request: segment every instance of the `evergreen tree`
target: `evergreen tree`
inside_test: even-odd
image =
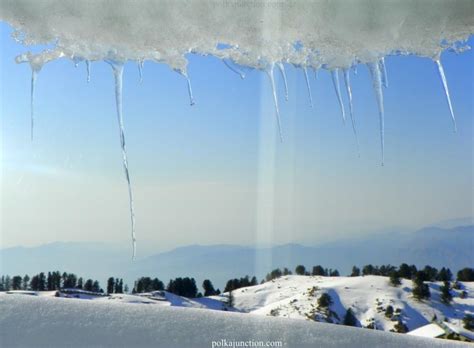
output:
[[[124,293],[128,293],[129,292],[129,288],[127,284],[125,284],[124,289]]]
[[[474,280],[474,269],[466,267],[457,272],[457,279],[458,281],[467,282],[473,282]]]
[[[114,292],[117,293],[123,293],[124,291],[123,283],[123,279],[121,278],[120,280],[116,279],[115,284]]]
[[[395,287],[399,286],[401,283],[400,277],[398,272],[394,270],[390,273],[390,277],[389,280],[391,285]]]
[[[327,293],[323,293],[318,300],[318,306],[321,307],[325,308],[329,308],[330,306],[333,302],[331,296]]]
[[[329,276],[334,277],[339,277],[340,275],[337,269],[333,270],[331,270],[329,274]]]
[[[47,285],[45,286],[47,286],[47,290],[52,291],[50,290],[54,290],[53,284],[53,280],[51,272],[48,272],[47,277],[47,282],[46,280]]]
[[[232,289],[230,292],[229,290],[228,297],[227,306],[231,308],[232,307],[234,306],[234,297]]]
[[[463,325],[465,329],[469,330],[474,331],[474,316],[470,314],[466,314],[464,318],[463,319]]]
[[[44,273],[42,271],[38,276],[38,291],[45,291],[46,289],[46,277]]]
[[[444,281],[444,284],[440,287],[441,295],[441,301],[446,304],[450,304],[450,303],[452,300],[452,295],[450,291],[450,285],[449,281]]]
[[[399,270],[398,272],[400,277],[406,279],[411,279],[412,277],[411,270],[407,263],[403,263],[399,266]]]
[[[89,291],[93,291],[93,280],[91,279],[87,279],[83,286],[84,290]]]
[[[96,279],[93,283],[92,287],[92,291],[95,292],[101,292],[101,289],[98,281]]]
[[[79,289],[83,289],[84,284],[83,283],[83,279],[81,276],[78,280],[77,284],[77,288]]]
[[[437,279],[439,281],[451,281],[452,279],[452,274],[449,268],[442,267],[438,274]]]
[[[270,281],[277,278],[281,277],[284,273],[278,268],[273,270],[268,274],[266,276],[266,281]],[[291,272],[285,268],[286,273],[291,274]],[[225,289],[224,292],[226,292]]]
[[[438,277],[438,270],[435,268],[428,265],[427,264],[423,270],[426,276],[426,281],[435,281]]]
[[[367,264],[369,265],[365,265],[362,270],[362,275],[366,276],[367,275],[374,275],[376,274],[375,269],[371,264]]]
[[[292,275],[292,273],[289,269],[285,267],[283,271],[283,275]]]
[[[358,267],[354,266],[352,267],[352,271],[350,276],[352,277],[356,277],[360,276],[360,269]]]
[[[345,315],[343,323],[343,325],[349,326],[353,326],[353,327],[357,326],[357,320],[351,308],[348,308]]]
[[[109,277],[107,283],[107,293],[110,294],[114,293],[115,287],[115,281],[114,277]]]
[[[312,273],[313,276],[327,276],[327,272],[326,271],[321,265],[316,265],[318,266],[313,266]]]
[[[12,278],[11,284],[12,290],[21,290],[22,286],[22,277],[17,275]]]
[[[389,305],[388,305],[385,311],[385,316],[390,319],[393,316],[394,312],[393,306]]]
[[[28,290],[29,288],[29,284],[30,278],[27,274],[23,277],[22,284],[22,289],[24,290]]]
[[[254,276],[251,278],[250,285],[250,286],[254,286],[258,284],[257,278]]]
[[[30,286],[32,291],[38,291],[39,289],[39,277],[38,275],[34,275],[31,279]],[[6,290],[8,290],[7,288]]]
[[[423,271],[418,271],[415,275],[414,279],[413,280],[413,295],[415,298],[419,300],[426,299],[430,298],[430,292],[429,287],[428,285],[424,283],[426,276]]]
[[[408,327],[400,320],[395,324],[394,329],[394,331],[400,333],[404,333],[408,332]]]
[[[215,295],[215,291],[214,287],[212,283],[209,279],[205,279],[207,280],[204,280],[202,286],[204,290],[204,296],[211,296]]]
[[[298,265],[295,269],[295,273],[298,275],[304,275],[306,271],[305,266],[303,265]]]

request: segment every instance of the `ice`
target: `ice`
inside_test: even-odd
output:
[[[193,95],[192,87],[190,79],[187,74],[188,73],[182,72],[180,73],[186,78],[187,82],[187,86],[190,103],[190,104],[192,107],[195,103]]]
[[[143,79],[143,68],[144,62],[143,60],[139,60],[137,64],[139,73],[139,82],[142,83]]]
[[[455,129],[456,125],[445,73],[439,58],[443,51],[450,49],[461,52],[469,47],[464,44],[474,31],[474,15],[472,9],[472,0],[394,1],[355,0],[273,1],[202,0],[198,1],[174,0],[112,1],[104,0],[88,1],[66,0],[2,0],[0,4],[0,19],[14,27],[13,38],[24,45],[45,44],[49,48],[34,54],[27,52],[16,57],[18,63],[29,63],[32,69],[31,94],[31,137],[33,138],[34,116],[34,97],[36,76],[44,64],[62,58],[71,59],[75,65],[84,60],[87,66],[87,81],[90,81],[90,63],[95,61],[138,62],[141,82],[143,61],[163,63],[186,78],[190,104],[195,104],[187,68],[189,54],[212,55],[220,59],[233,71],[244,76],[233,64],[266,72],[270,78],[280,137],[283,140],[274,76],[275,65],[281,70],[285,86],[285,99],[288,99],[288,88],[283,63],[303,68],[312,105],[307,69],[317,70],[321,68],[331,71],[335,89],[344,121],[345,113],[340,91],[338,71],[366,63],[371,69],[373,82],[379,108],[382,163],[384,162],[384,119],[382,85],[388,86],[384,57],[391,55],[416,55],[436,61]],[[133,241],[135,246],[133,206],[123,132],[121,127],[121,137],[126,174],[129,188]],[[118,95],[123,66],[114,68],[117,84],[117,114],[122,127],[121,99]],[[350,85],[347,79],[346,84],[353,127],[355,132]]]
[[[129,200],[129,205],[131,224],[132,252],[132,259],[135,259],[136,253],[135,219],[133,195],[130,178],[125,138],[122,110],[122,93],[123,71],[124,65],[122,62],[108,61],[113,70],[115,82],[116,109],[120,135],[120,140],[122,152],[123,166],[128,188]]]
[[[90,78],[91,62],[88,60],[86,60],[86,65],[87,77],[87,81],[88,83],[90,82]]]
[[[279,69],[283,79],[285,91],[285,100],[288,101],[288,87],[286,74],[285,69],[283,63],[279,62],[278,61],[277,65]]]
[[[440,60],[441,59],[436,59],[435,61],[437,65],[439,74],[442,82],[446,98],[449,108],[453,124],[454,130],[455,131],[457,131],[456,119],[455,118],[451,102],[451,100],[448,87],[447,82],[445,75],[443,66]]]
[[[310,107],[313,107],[313,102],[312,97],[311,88],[308,76],[307,69],[305,66],[303,69],[308,93],[310,105]]]
[[[349,103],[349,109],[351,120],[352,126],[356,141],[358,155],[360,156],[359,145],[358,137],[356,129],[355,120],[353,113],[353,112],[352,91],[350,81],[349,69],[344,69],[343,72],[345,85]]]
[[[241,79],[243,79],[245,78],[245,74],[232,65],[232,63],[227,59],[223,59],[224,64],[233,72],[240,76]]]
[[[382,75],[382,82],[384,87],[387,88],[388,86],[388,80],[386,67],[385,63],[385,59],[382,57],[379,61],[380,68]]]
[[[369,63],[368,67],[371,74],[372,78],[373,87],[377,101],[379,111],[380,133],[380,138],[382,158],[381,165],[384,166],[384,106],[382,86],[382,80],[380,67],[379,63]]]
[[[283,137],[281,123],[280,117],[280,113],[277,95],[276,93],[276,89],[274,77],[274,69],[275,65],[273,63],[266,71],[268,76],[270,80],[275,109],[275,113],[277,121],[280,139],[281,142],[283,142]]]
[[[36,81],[39,70],[37,70],[32,67],[31,72],[32,72],[31,79],[30,101],[30,133],[31,141],[33,141],[34,137],[34,105],[35,93]]]
[[[331,73],[333,83],[335,91],[338,101],[341,110],[343,122],[345,123],[345,119],[346,119],[345,115],[345,111],[340,90],[340,84],[339,80],[338,69],[334,69]]]

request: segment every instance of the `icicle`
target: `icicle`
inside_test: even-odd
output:
[[[448,87],[447,82],[445,75],[443,66],[439,58],[435,60],[435,61],[437,65],[440,78],[441,78],[446,98],[449,108],[451,115],[452,120],[455,133],[457,130],[457,126],[456,121],[453,110],[451,101]]]
[[[270,68],[266,70],[268,76],[270,80],[273,96],[276,115],[280,139],[281,142],[283,142],[282,127],[281,128],[280,114],[275,84],[274,77],[274,64],[271,64]]]
[[[186,73],[183,73],[183,75],[186,79],[187,81],[187,85],[190,102],[190,104],[192,107],[195,103],[192,90],[191,82],[189,78]]]
[[[331,71],[332,79],[334,87],[338,100],[341,110],[343,121],[345,124],[345,119],[346,119],[345,115],[345,111],[344,106],[341,95],[340,88],[339,77],[338,73],[339,69],[335,69]]]
[[[143,60],[139,60],[138,63],[139,79],[139,83],[142,83],[143,79],[143,73],[142,73],[144,61]]]
[[[89,84],[90,80],[90,66],[91,64],[89,60],[86,60],[86,64],[87,76],[87,81]]]
[[[383,56],[379,61],[380,68],[382,81],[384,87],[387,88],[388,86],[388,80],[386,68],[385,62]]]
[[[384,103],[383,98],[382,83],[380,67],[378,63],[367,63],[368,67],[372,77],[372,81],[374,90],[376,97],[379,111],[380,125],[380,134],[382,157],[382,167],[384,164]]]
[[[39,70],[35,68],[31,67],[32,73],[31,80],[30,101],[30,133],[31,141],[33,141],[34,137],[34,107],[35,91],[36,81]]]
[[[311,89],[308,76],[307,69],[306,67],[303,67],[303,69],[305,77],[307,87],[309,98],[310,103],[310,107],[313,107],[313,105]]]
[[[131,222],[131,232],[133,252],[132,253],[132,259],[135,259],[136,253],[135,219],[133,197],[131,184],[128,166],[128,162],[126,148],[124,128],[122,110],[122,84],[123,70],[124,66],[123,63],[117,62],[109,62],[113,70],[115,81],[115,90],[117,118],[119,126],[120,138],[122,153],[123,164],[125,175],[127,181],[129,197],[129,206]]]
[[[355,124],[355,119],[353,114],[352,93],[350,81],[349,71],[348,69],[344,69],[343,71],[344,79],[346,90],[348,96],[349,104],[349,108],[350,114],[353,130],[355,136],[357,147],[358,156],[360,157],[359,143]]]
[[[233,72],[239,75],[241,79],[243,79],[245,78],[245,74],[241,71],[235,67],[231,65],[227,59],[223,59],[224,64]]]
[[[278,61],[277,65],[279,69],[282,76],[284,82],[285,92],[285,100],[288,101],[288,90],[287,79],[285,69],[283,63],[279,62]]]

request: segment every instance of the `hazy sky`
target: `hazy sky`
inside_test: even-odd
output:
[[[309,74],[315,107],[310,109],[303,72],[288,66],[289,102],[284,102],[282,80],[277,79],[285,142],[279,143],[269,82],[265,74],[253,70],[243,81],[220,61],[211,57],[190,57],[189,71],[197,105],[189,106],[185,79],[162,64],[145,63],[143,83],[139,85],[137,64],[127,63],[124,76],[124,112],[130,171],[135,197],[137,243],[164,249],[183,244],[239,243],[243,244],[296,242],[312,244],[337,238],[343,238],[396,226],[415,228],[442,220],[473,215],[473,89],[474,55],[471,51],[460,55],[445,52],[443,59],[458,123],[458,133],[453,132],[449,112],[434,63],[429,60],[415,57],[390,57],[386,58],[389,86],[385,91],[386,129],[386,166],[380,167],[379,125],[375,99],[366,67],[359,66],[357,75],[352,74],[355,113],[362,157],[358,158],[350,122],[344,127],[329,73],[323,70],[317,79]],[[1,138],[0,225],[1,247],[40,244],[55,241],[112,241],[126,244],[130,240],[127,190],[123,172],[115,110],[112,70],[106,63],[92,63],[91,83],[86,82],[85,63],[77,66],[67,59],[47,64],[38,76],[35,111],[36,117],[35,141],[30,141],[30,69],[28,65],[17,65],[13,58],[26,50],[10,38],[11,28],[0,23]]]

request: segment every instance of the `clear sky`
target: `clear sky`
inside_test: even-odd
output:
[[[381,167],[378,114],[367,68],[359,65],[357,75],[352,74],[355,116],[359,135],[361,158],[358,157],[350,122],[343,126],[329,72],[321,71],[317,79],[310,73],[314,107],[310,108],[303,72],[288,65],[289,101],[284,101],[282,80],[277,78],[284,142],[278,140],[270,85],[265,73],[251,71],[243,81],[219,60],[209,57],[190,56],[189,72],[197,105],[189,106],[185,79],[162,64],[145,62],[143,81],[140,85],[136,63],[127,63],[124,75],[124,113],[131,179],[135,196],[138,248],[144,245],[164,249],[180,245],[225,243],[256,244],[295,242],[313,244],[397,227],[416,228],[442,220],[473,216],[473,94],[474,53],[470,51],[459,55],[448,51],[442,56],[458,124],[458,133],[453,132],[449,111],[434,63],[427,59],[409,56],[386,58],[389,87],[384,90],[386,117],[385,167]],[[1,134],[0,225],[1,247],[42,244],[54,241],[112,241],[125,244],[130,241],[127,189],[123,173],[115,108],[112,70],[105,62],[92,63],[90,84],[86,82],[85,63],[76,68],[70,60],[47,63],[38,76],[35,109],[36,118],[35,141],[30,142],[30,67],[14,63],[15,56],[27,50],[10,39],[11,28],[0,23]]]

